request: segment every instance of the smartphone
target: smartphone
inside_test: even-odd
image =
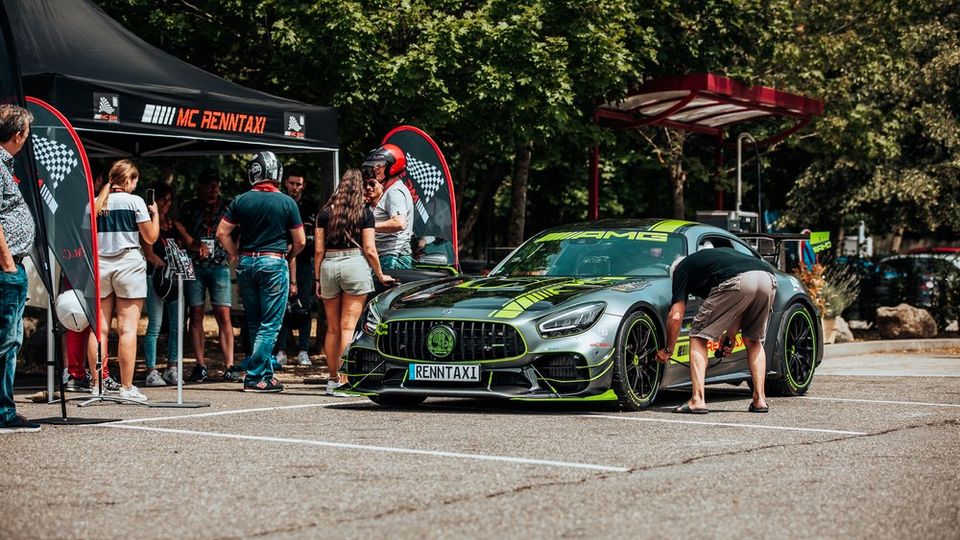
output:
[[[155,202],[155,190],[153,189],[147,189],[146,192],[146,203],[148,206],[154,204]]]

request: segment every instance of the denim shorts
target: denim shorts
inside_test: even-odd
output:
[[[370,266],[359,249],[326,252],[321,265],[320,278],[321,297],[327,299],[334,298],[343,293],[358,296],[368,294],[374,290],[373,279]]]
[[[138,248],[125,250],[115,255],[100,255],[99,260],[100,297],[105,298],[114,293],[118,298],[133,299],[142,299],[147,297],[148,288],[147,279],[147,265],[142,251]]]
[[[185,293],[187,305],[194,307],[201,307],[205,304],[206,296],[206,291],[209,291],[211,306],[232,306],[232,293],[230,268],[226,266],[214,266],[212,267],[195,267],[196,281],[185,281]]]

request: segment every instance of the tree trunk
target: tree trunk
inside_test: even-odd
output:
[[[474,239],[473,231],[481,216],[487,202],[491,197],[495,183],[494,179],[490,175],[486,175],[477,180],[477,184],[476,194],[469,208],[469,212],[465,219],[461,220],[461,225],[458,226],[458,235],[460,239]]]
[[[685,219],[685,214],[684,190],[686,179],[686,172],[683,167],[685,134],[683,131],[668,129],[667,132],[668,143],[667,158],[671,191],[673,203],[673,218],[678,219]]]
[[[524,234],[527,188],[532,152],[532,141],[529,141],[517,149],[514,160],[511,194],[511,202],[506,242],[509,247],[518,246],[524,240]]]

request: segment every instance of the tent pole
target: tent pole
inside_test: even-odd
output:
[[[333,153],[333,176],[332,189],[331,193],[336,190],[338,185],[340,176],[339,169],[339,150],[335,150]]]
[[[54,329],[54,321],[53,312],[55,308],[55,298],[52,290],[47,291],[48,297],[47,330],[47,357],[48,375],[47,379],[48,399],[48,403],[53,403],[56,372],[55,359],[55,345],[56,333]],[[48,245],[49,260],[51,261],[50,268],[50,282],[52,286],[55,282],[55,267],[58,263],[51,250]]]

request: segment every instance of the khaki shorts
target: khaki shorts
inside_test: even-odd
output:
[[[127,249],[119,254],[110,256],[99,256],[100,297],[105,298],[113,294],[120,298],[132,299],[147,298],[147,275],[146,271],[147,265],[141,249]]]
[[[358,296],[368,294],[374,290],[372,270],[359,248],[341,251],[327,252],[321,264],[320,275],[320,281],[321,297],[327,299],[334,298],[343,293]]]
[[[703,338],[716,342],[736,319],[740,317],[740,328],[743,336],[762,342],[765,336],[767,324],[774,300],[776,288],[776,278],[766,271],[750,271],[735,276],[723,282],[711,290],[708,298],[704,300],[691,326],[690,336]]]

